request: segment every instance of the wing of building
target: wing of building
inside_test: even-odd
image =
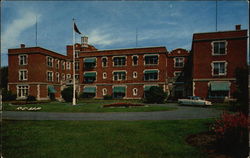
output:
[[[190,51],[180,48],[168,52],[165,46],[103,50],[99,50],[87,42],[87,37],[82,37],[82,42],[75,45],[76,52],[75,55],[76,60],[75,64],[77,89],[78,94],[83,93],[87,97],[102,98],[107,95],[111,95],[115,98],[134,99],[139,99],[144,97],[144,92],[153,86],[157,86],[162,87],[164,91],[170,93],[170,98],[177,99],[190,95],[194,95],[206,98],[217,98],[232,97],[232,93],[236,90],[234,72],[237,67],[243,67],[247,65],[247,30],[241,30],[238,25],[236,30],[230,31],[207,33],[197,33],[193,35],[192,49]],[[9,49],[8,53],[9,57],[9,77],[8,89],[17,94],[17,99],[24,99],[29,95],[35,96],[39,100],[47,100],[52,93],[57,99],[61,99],[61,91],[66,87],[72,85],[73,66],[72,62],[73,58],[73,45],[66,46],[67,52],[66,56],[50,50],[39,47],[26,47],[23,43],[19,48]]]

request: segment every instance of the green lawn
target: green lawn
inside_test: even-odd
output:
[[[117,108],[103,108],[102,106],[105,104],[115,103],[120,102],[139,103],[144,104],[139,100],[96,100],[93,99],[89,100],[82,100],[77,103],[77,106],[72,106],[71,103],[53,102],[41,104],[32,104],[22,105],[22,107],[41,107],[43,112],[140,112],[159,111],[166,111],[173,110],[177,109],[177,108],[162,106],[153,105],[149,105],[142,107],[137,107],[121,108],[123,107]],[[3,110],[6,111],[18,111],[16,110],[18,106],[19,105],[12,105],[9,103],[4,103],[3,106]]]
[[[202,152],[197,148],[191,146],[186,143],[185,139],[188,135],[208,130],[207,124],[213,120],[193,120],[171,121],[8,121],[4,120],[2,123],[2,141],[3,157],[10,158],[33,158],[37,157],[42,158],[122,158],[190,158],[207,158],[206,154]]]

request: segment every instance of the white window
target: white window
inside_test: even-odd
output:
[[[175,77],[179,77],[182,76],[182,72],[180,71],[175,71],[174,74]]]
[[[157,65],[158,63],[158,59],[159,61],[158,56],[159,55],[145,55],[144,61],[145,59],[145,65]]]
[[[71,63],[70,62],[66,62],[66,69],[69,70],[71,69]]]
[[[60,75],[57,71],[56,76],[56,81],[59,82],[60,82]]]
[[[184,66],[184,58],[182,57],[175,57],[174,60],[174,67],[183,68]]]
[[[28,55],[19,55],[19,65],[27,65],[28,61]]]
[[[79,61],[76,61],[75,64],[75,70],[78,71],[79,71],[80,66],[79,65]]]
[[[75,50],[75,58],[79,58],[79,52],[80,54],[79,50]]]
[[[103,79],[107,79],[107,73],[105,71],[103,74]]]
[[[115,81],[119,81],[126,80],[126,72],[122,71],[120,72],[113,72],[114,78],[113,78]]]
[[[62,78],[63,82],[65,79],[65,75],[66,74],[62,73]]]
[[[138,64],[138,56],[132,56],[132,64],[133,66],[137,66]]]
[[[24,98],[28,96],[28,91],[29,87],[26,85],[18,85],[17,88],[17,97],[20,98]]]
[[[212,75],[215,76],[222,76],[226,75],[226,69],[227,63],[224,61],[220,61],[222,62],[219,61],[217,62],[213,62],[212,65]]]
[[[102,67],[107,67],[108,63],[107,57],[103,57],[102,60]]]
[[[137,78],[137,72],[133,72],[133,78]]]
[[[28,80],[28,71],[26,70],[19,70],[19,79],[20,81],[24,81]]]
[[[66,78],[69,79],[71,79],[71,74],[67,74]]]
[[[49,67],[53,67],[53,58],[48,56],[47,59],[47,66]]]
[[[113,62],[114,66],[125,66],[126,64],[126,57],[114,57],[113,60],[114,64]]]
[[[75,80],[79,81],[79,74],[75,74]]]
[[[53,72],[49,71],[47,73],[47,81],[52,82],[53,80]]]
[[[60,60],[57,59],[56,62],[56,69],[59,69],[60,64]]]
[[[135,88],[133,90],[133,96],[136,96],[138,94],[138,90],[139,89]]]
[[[212,54],[215,55],[225,55],[226,53],[227,42],[225,41],[213,41],[212,44]]]
[[[105,88],[102,89],[103,96],[107,95],[107,89]]]
[[[65,61],[62,61],[62,70],[65,70]]]

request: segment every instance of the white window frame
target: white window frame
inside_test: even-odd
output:
[[[75,70],[78,71],[79,71],[80,67],[80,62],[79,61],[75,61]]]
[[[222,40],[218,41],[213,41],[211,42],[212,50],[212,55],[214,56],[227,55],[227,48],[228,42],[225,40]],[[225,44],[225,53],[223,54],[218,54],[214,52],[214,44],[217,43],[221,43],[219,42],[224,42]]]
[[[58,59],[56,59],[56,69],[59,69],[60,65],[60,60]]]
[[[59,72],[56,72],[56,81],[59,82],[60,82],[60,76]]]
[[[143,56],[144,64],[144,65],[148,66],[155,65],[159,65],[159,63],[160,59],[159,61],[160,55],[158,54],[146,54]],[[147,55],[153,56],[157,56],[158,58],[157,64],[146,64],[146,59]]]
[[[26,54],[22,54],[18,56],[19,64],[20,65],[27,65],[28,63],[28,55]],[[26,59],[23,59],[24,58]]]
[[[66,70],[70,70],[71,68],[71,62],[67,61],[66,64]]]
[[[119,70],[121,71],[114,71],[112,72],[113,76],[113,81],[126,81],[127,79],[127,71],[123,70]],[[119,79],[115,80],[115,75],[113,74],[119,72],[117,73],[121,72],[125,72],[125,80],[123,80],[121,76],[118,76],[118,78]]]
[[[175,57],[174,60],[174,67],[177,68],[183,68],[185,64],[185,58],[183,57]],[[182,63],[182,65],[176,65],[177,63],[177,59],[179,59],[179,63],[178,61],[179,64]]]
[[[138,66],[139,60],[139,56],[137,55],[133,55],[132,57],[132,66]],[[134,60],[133,59],[135,57],[137,57],[137,64],[134,64]]]
[[[103,72],[103,79],[107,79],[107,73],[105,72]]]
[[[143,80],[146,81],[158,81],[160,76],[160,70],[158,69],[145,69],[143,72]],[[157,75],[157,79],[155,80],[145,80],[145,71],[149,71],[150,70],[157,70],[158,74]]]
[[[79,81],[80,79],[80,75],[79,74],[75,74],[75,80]]]
[[[17,91],[16,95],[17,93],[17,98],[27,98],[27,97],[29,94],[29,85],[17,85],[16,87]],[[25,92],[27,95],[24,95]],[[19,93],[20,91],[21,93],[21,94]],[[26,89],[26,93],[25,91]],[[20,94],[20,96],[18,95]]]
[[[127,66],[127,56],[114,56],[113,55],[112,60],[113,67],[122,67]],[[125,64],[123,65],[115,65],[114,59],[116,58],[125,58]]]
[[[79,50],[75,50],[75,58],[79,58],[80,51]]]
[[[71,79],[71,74],[67,74],[66,77],[67,80]]]
[[[65,70],[65,61],[61,61],[62,65],[62,70]]]
[[[107,95],[107,91],[108,92],[106,88],[103,88],[102,91],[103,96]]]
[[[211,64],[211,69],[212,67],[211,72],[212,76],[226,76],[227,74],[227,68],[228,62],[226,61],[213,61]],[[224,69],[224,73],[214,74],[214,67],[215,69],[214,64],[216,63],[224,63],[224,67],[225,65]]]
[[[47,81],[49,82],[53,82],[54,78],[54,74],[53,71],[47,71]],[[50,77],[49,73],[50,75],[51,73],[51,79]]]
[[[53,63],[54,61],[53,57],[47,56],[46,62],[47,60],[47,66],[49,67],[53,67]]]
[[[27,81],[28,79],[28,70],[26,69],[20,69],[19,72],[19,81]],[[24,74],[23,75],[23,73],[24,73]]]
[[[133,78],[137,78],[138,76],[136,71],[134,71],[133,74]]]
[[[63,72],[62,74],[61,77],[62,75],[62,80],[65,81],[65,74]]]
[[[133,92],[133,96],[137,96],[138,94],[138,89],[137,88],[133,88],[132,90]]]
[[[107,57],[103,57],[101,58],[102,66],[103,67],[108,67],[108,58]],[[106,59],[106,66],[104,66],[103,61],[103,59]]]

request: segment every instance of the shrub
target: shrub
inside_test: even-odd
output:
[[[164,92],[162,88],[155,86],[151,87],[148,91],[145,91],[145,102],[150,103],[164,103],[165,100],[167,96],[167,93]]]
[[[105,100],[112,100],[114,98],[110,95],[106,95],[102,98]]]
[[[68,87],[64,89],[63,90],[61,93],[63,99],[67,102],[71,102],[73,98],[73,87],[71,86],[69,87]]]
[[[219,150],[234,152],[231,154],[244,154],[242,155],[247,154],[248,148],[248,120],[246,116],[242,113],[237,113],[233,114],[223,113],[220,119],[219,119],[213,124],[211,128],[213,133],[215,133],[216,137],[216,144]]]
[[[94,98],[95,96],[95,94],[93,93],[86,93],[82,92],[79,97],[82,98]]]
[[[55,98],[55,94],[53,93],[49,93],[49,97],[51,101],[55,101],[56,99]]]
[[[124,107],[137,106],[145,106],[143,104],[139,104],[125,103],[115,103],[111,104],[107,104],[102,106],[105,107]]]
[[[26,100],[27,102],[32,101],[36,101],[36,97],[34,96],[28,96]]]
[[[5,101],[11,101],[16,100],[16,96],[17,98],[16,94],[14,94],[10,91],[6,90],[8,89],[3,89],[2,92],[2,100]]]

